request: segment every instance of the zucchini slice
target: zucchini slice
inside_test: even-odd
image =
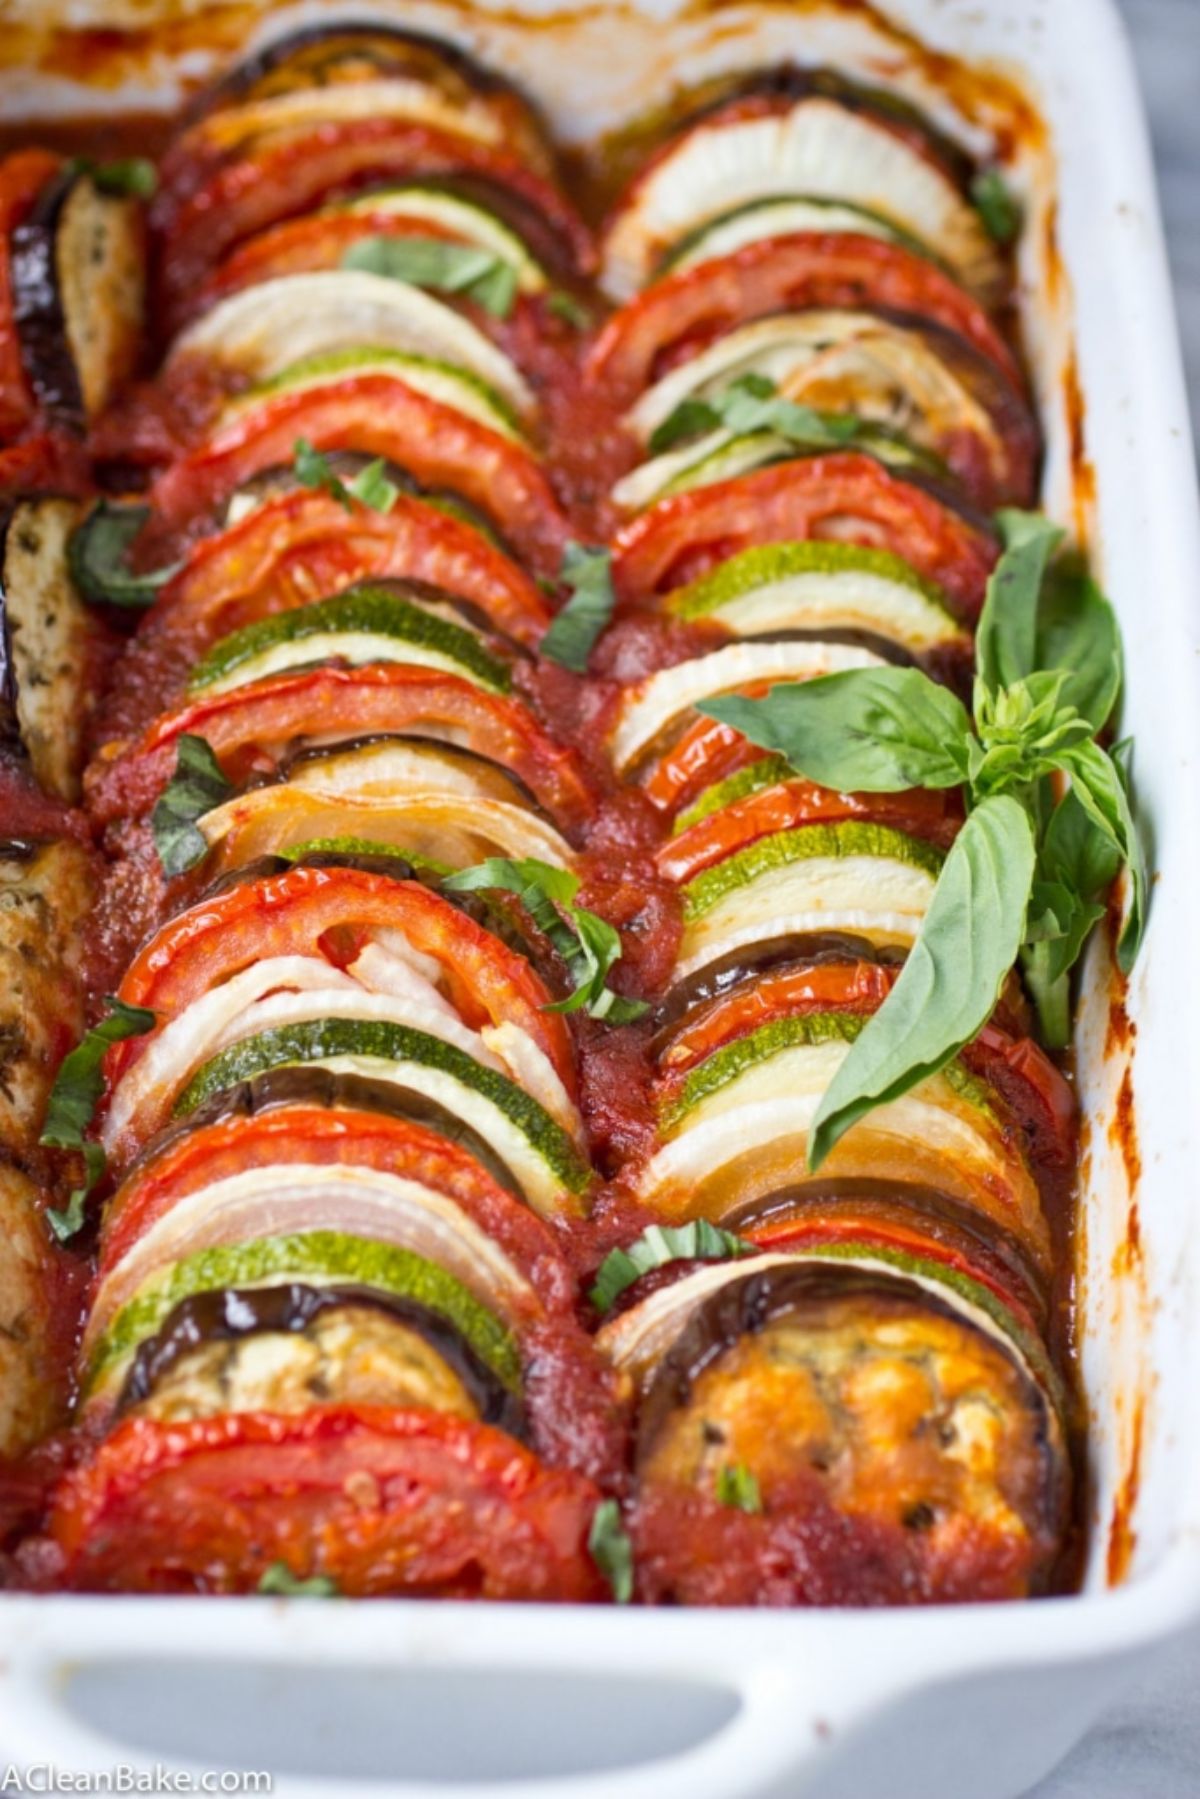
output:
[[[813,196],[793,196],[753,201],[699,226],[674,246],[656,272],[657,276],[681,272],[709,260],[720,258],[767,238],[810,233],[822,234],[845,233],[876,237],[929,256],[928,249],[908,233],[869,209]]]
[[[792,632],[859,631],[885,638],[917,658],[936,650],[969,651],[971,641],[945,605],[944,597],[896,554],[832,540],[761,545],[736,554],[710,573],[666,596],[664,607],[684,620],[714,619],[740,638],[774,637]]]
[[[144,314],[145,250],[142,205],[136,197],[104,192],[87,171],[68,167],[58,179],[48,184],[31,215],[14,229],[9,245],[13,311],[24,366],[32,390],[48,418],[59,427],[79,434],[108,404],[134,368],[140,345]]]
[[[602,286],[618,302],[634,296],[676,244],[700,227],[754,202],[800,195],[864,208],[929,247],[971,292],[988,304],[996,304],[1004,292],[1004,266],[980,216],[947,171],[876,117],[829,97],[814,94],[798,99],[786,110],[749,118],[714,116],[700,121],[667,149],[632,187],[609,227],[604,246]]]
[[[548,275],[519,235],[497,212],[478,201],[443,187],[419,183],[390,186],[332,205],[322,211],[374,216],[394,216],[423,221],[479,248],[489,251],[509,264],[515,271],[518,292],[528,295],[543,293],[550,284]]]
[[[528,420],[536,408],[533,394],[514,364],[465,317],[418,287],[377,274],[341,269],[282,276],[239,291],[220,302],[177,339],[171,355],[208,358],[262,385],[295,365],[340,352],[358,352],[364,345],[456,368],[497,393],[514,414]]]
[[[418,354],[371,346],[334,351],[288,363],[274,375],[252,386],[227,405],[221,423],[279,394],[310,390],[356,376],[388,374],[425,396],[512,441],[522,443],[526,441],[518,418],[506,400],[483,380],[452,363]]]

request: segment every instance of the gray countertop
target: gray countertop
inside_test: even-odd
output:
[[[1120,0],[1138,63],[1152,131],[1195,427],[1200,428],[1200,0]],[[1149,1656],[1134,1688],[1106,1713],[1105,1720],[1030,1799],[1195,1799],[1200,1790],[1200,1635],[1200,1628]]]

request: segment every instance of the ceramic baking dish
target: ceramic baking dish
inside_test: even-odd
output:
[[[779,60],[829,61],[895,83],[981,145],[998,134],[1014,154],[1029,213],[1021,266],[1024,327],[1050,439],[1046,506],[1083,536],[1123,619],[1128,665],[1125,726],[1137,736],[1137,783],[1157,877],[1147,945],[1128,994],[1117,989],[1101,944],[1091,952],[1076,1052],[1087,1121],[1079,1298],[1084,1377],[1092,1416],[1088,1560],[1081,1594],[1026,1604],[901,1612],[686,1613],[384,1602],[0,1598],[0,1763],[86,1770],[270,1770],[289,1799],[368,1795],[567,1799],[786,1794],[808,1799],[1015,1799],[1071,1747],[1151,1645],[1200,1611],[1200,951],[1195,915],[1200,869],[1194,780],[1200,767],[1200,536],[1190,438],[1151,164],[1130,59],[1111,0],[891,0],[888,22],[857,0],[732,4],[505,8],[420,1],[368,10],[462,39],[527,82],[565,140],[580,140],[668,97],[673,83],[711,70]],[[102,0],[11,0],[0,8],[0,109],[8,119],[171,101],[171,83],[252,38],[337,8]],[[107,29],[65,42],[48,34],[58,23]],[[113,35],[152,24],[152,40]]]

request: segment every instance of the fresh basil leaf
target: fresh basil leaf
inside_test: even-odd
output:
[[[494,316],[504,319],[510,317],[518,290],[518,270],[508,259],[483,247],[456,243],[435,237],[378,235],[365,238],[347,250],[341,261],[342,268],[372,273],[412,285],[466,297]]]
[[[633,1596],[634,1584],[632,1543],[623,1526],[621,1510],[617,1500],[610,1498],[601,1501],[593,1516],[588,1538],[588,1548],[594,1562],[607,1581],[616,1604],[628,1604]]]
[[[721,393],[702,399],[694,396],[686,399],[654,430],[647,447],[655,456],[701,434],[723,427],[735,438],[770,431],[802,449],[841,448],[875,428],[850,413],[829,414],[784,398],[770,379],[760,374],[748,373],[732,381]]]
[[[1063,536],[1063,531],[1041,515],[1010,509],[996,515],[1006,545],[990,577],[976,633],[977,682],[995,693],[1031,675],[1037,666],[1037,632],[1039,600],[1049,556]]]
[[[1064,671],[1065,677],[1060,693],[1060,704],[1073,708],[1089,722],[1093,732],[1099,732],[1110,718],[1123,681],[1123,659],[1119,628],[1111,603],[1085,570],[1054,571],[1044,584],[1038,621],[1035,659],[1038,669]]]
[[[576,986],[566,999],[547,1005],[547,1011],[568,1012],[581,1009],[612,1024],[628,1022],[644,1013],[646,1002],[627,999],[610,991],[605,983],[608,972],[621,955],[620,935],[605,919],[572,904],[580,883],[576,875],[535,859],[493,858],[444,878],[442,885],[446,891],[468,891],[492,888],[514,893],[542,934],[546,936],[564,962]]]
[[[353,497],[343,480],[336,474],[324,453],[317,451],[310,441],[303,437],[295,439],[293,450],[293,465],[296,478],[301,485],[316,489],[323,489],[350,511],[353,503]]]
[[[1063,762],[1071,777],[1073,795],[1096,827],[1105,835],[1119,855],[1130,879],[1125,918],[1116,945],[1117,962],[1122,972],[1128,973],[1136,960],[1144,932],[1147,903],[1147,880],[1143,849],[1129,801],[1123,767],[1091,741],[1070,752]]]
[[[781,754],[800,774],[821,785],[843,791],[895,792],[917,786],[947,788],[959,785],[966,778],[971,730],[969,717],[957,697],[918,670],[884,667],[845,671],[803,682],[776,685],[760,700],[730,694],[699,703],[697,710],[742,732],[752,743]]]
[[[554,289],[546,296],[546,307],[551,313],[578,329],[586,329],[591,321],[589,312],[572,294],[562,289]]]
[[[257,1588],[259,1594],[277,1596],[327,1598],[340,1597],[340,1588],[331,1577],[320,1575],[304,1578],[295,1575],[284,1561],[275,1561],[264,1571]]]
[[[970,191],[972,201],[993,241],[1005,247],[1015,240],[1021,228],[1022,218],[1020,207],[999,170],[991,168],[979,172],[972,181]]]
[[[718,1472],[716,1483],[716,1498],[721,1505],[737,1509],[749,1514],[760,1514],[763,1510],[760,1485],[756,1476],[744,1463],[723,1465]]]
[[[130,608],[143,608],[152,605],[159,591],[183,566],[177,562],[146,573],[136,574],[129,569],[129,552],[150,514],[149,506],[120,504],[103,500],[97,502],[69,537],[67,555],[69,573],[76,588],[88,599]]]
[[[381,457],[369,462],[346,486],[346,491],[368,509],[382,513],[390,511],[401,489],[386,475],[386,460]]]
[[[600,1265],[589,1294],[592,1303],[601,1312],[608,1311],[622,1292],[647,1273],[678,1260],[720,1260],[753,1253],[755,1246],[703,1219],[677,1227],[650,1226],[632,1245],[612,1250]]]
[[[104,1085],[102,1060],[109,1045],[153,1030],[157,1017],[152,1010],[128,1005],[111,995],[106,998],[107,1015],[91,1028],[61,1062],[49,1099],[40,1144],[83,1154],[86,1172],[85,1185],[72,1191],[65,1210],[47,1212],[48,1223],[62,1241],[76,1234],[84,1222],[86,1199],[105,1171],[106,1161],[103,1146],[86,1138]]]
[[[577,673],[585,673],[592,648],[611,618],[615,603],[611,574],[611,556],[609,550],[571,543],[566,546],[561,569],[561,580],[570,590],[570,597],[551,623],[539,646],[542,655]]]
[[[158,799],[151,815],[151,829],[164,874],[175,877],[196,865],[207,854],[209,846],[196,821],[231,797],[236,790],[225,777],[215,756],[205,738],[185,733],[178,738],[175,774]]]
[[[942,1069],[988,1020],[1022,943],[1035,863],[1033,831],[1027,811],[1010,795],[987,798],[968,817],[944,863],[922,928],[888,997],[854,1041],[821,1100],[809,1141],[809,1167],[816,1170],[842,1135],[873,1107],[896,1098]]]

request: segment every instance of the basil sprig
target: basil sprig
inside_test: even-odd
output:
[[[325,490],[349,511],[356,502],[371,510],[389,512],[401,490],[386,475],[386,464],[384,458],[376,458],[365,466],[348,482],[338,476],[324,453],[317,451],[307,439],[300,437],[294,443],[294,470],[300,485]]]
[[[233,796],[236,789],[226,778],[208,742],[200,736],[184,733],[177,740],[176,771],[160,796],[151,815],[151,829],[161,864],[168,877],[184,873],[200,862],[207,853],[209,846],[197,820]]]
[[[981,218],[988,235],[998,244],[1005,246],[1013,242],[1020,230],[1022,221],[1020,208],[1000,171],[994,167],[979,172],[972,182],[970,192],[972,201]]]
[[[859,436],[878,429],[850,414],[829,414],[784,398],[770,378],[750,371],[735,379],[720,393],[705,399],[694,397],[683,400],[650,436],[648,448],[655,456],[706,432],[724,428],[735,438],[769,431],[804,449],[837,449],[853,442]]]
[[[104,1086],[101,1064],[109,1045],[153,1030],[157,1017],[151,1009],[130,1006],[110,995],[106,999],[107,1015],[84,1035],[79,1044],[67,1054],[60,1066],[49,1098],[41,1145],[82,1153],[85,1165],[85,1184],[71,1192],[65,1209],[47,1211],[47,1219],[57,1238],[65,1241],[76,1234],[84,1222],[86,1200],[105,1171],[106,1159],[102,1145],[85,1137]]]
[[[514,859],[496,857],[446,877],[441,884],[448,891],[499,889],[515,894],[536,925],[563,959],[576,986],[567,998],[546,1006],[547,1011],[566,1013],[586,1008],[590,1016],[615,1024],[629,1022],[644,1014],[647,1002],[621,997],[606,986],[606,975],[621,955],[621,938],[613,926],[599,916],[572,903],[581,883],[576,875],[534,858]]]
[[[854,1043],[822,1099],[810,1140],[809,1165],[816,1168],[846,1129],[867,1112],[940,1070],[987,1021],[1009,970],[1019,955],[1048,1043],[1062,1045],[1068,1030],[1068,977],[1118,870],[1125,869],[1130,893],[1116,953],[1127,973],[1140,947],[1146,910],[1146,873],[1127,788],[1127,745],[1107,754],[1094,739],[1116,704],[1122,675],[1118,629],[1108,601],[1087,579],[1047,569],[1062,532],[1043,518],[1008,511],[999,515],[1007,546],[992,576],[979,626],[972,717],[956,698],[917,670],[890,668],[850,671],[772,690],[760,701],[731,696],[706,701],[698,709],[738,730],[815,782],[846,791],[895,792],[914,786],[965,789],[969,815],[943,866],[918,938],[889,997]]]
[[[381,235],[366,237],[346,251],[341,261],[342,268],[372,273],[420,287],[463,296],[497,318],[506,319],[511,315],[518,289],[518,270],[510,260],[489,249],[430,236],[399,236]]]
[[[589,1296],[597,1311],[608,1311],[620,1295],[645,1274],[679,1260],[721,1260],[753,1253],[754,1246],[737,1236],[702,1219],[676,1227],[651,1226],[629,1247],[612,1249],[599,1266]]]
[[[588,1538],[588,1548],[593,1560],[608,1582],[616,1604],[628,1604],[634,1595],[634,1567],[632,1543],[624,1528],[619,1504],[616,1499],[608,1498],[601,1501],[594,1512]]]
[[[560,579],[570,590],[570,597],[548,627],[539,646],[542,655],[578,673],[585,673],[592,648],[610,620],[614,609],[615,597],[611,575],[611,556],[608,550],[570,542],[565,548]]]
[[[150,507],[140,504],[123,504],[102,500],[96,503],[69,537],[67,551],[68,568],[74,585],[85,598],[134,609],[151,606],[159,591],[183,565],[177,562],[145,573],[134,573],[129,566],[129,553],[149,515]]]
[[[155,194],[158,184],[158,176],[154,164],[148,159],[140,157],[117,159],[100,164],[87,157],[76,157],[70,161],[65,172],[70,177],[82,174],[90,178],[99,191],[111,196],[148,199]]]

